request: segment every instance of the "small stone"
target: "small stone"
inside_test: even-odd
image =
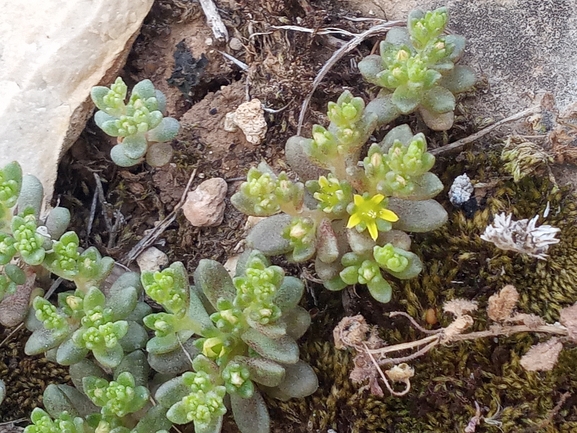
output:
[[[224,215],[225,204],[224,200],[227,192],[228,186],[225,180],[221,178],[214,178],[202,182],[196,189],[188,194],[186,201],[182,208],[185,216],[193,226],[200,227],[211,227],[221,225]]]
[[[231,277],[235,277],[236,275],[236,270],[239,259],[241,255],[237,254],[233,256],[228,258],[224,265],[225,268]]]
[[[257,99],[254,99],[249,102],[245,102],[238,107],[234,113],[226,113],[224,128],[227,131],[232,132],[236,131],[236,127],[240,128],[244,134],[248,142],[254,144],[260,144],[263,140],[267,131],[267,126],[261,102]]]
[[[224,130],[228,132],[236,132],[238,129],[238,127],[234,120],[235,116],[235,112],[230,112],[225,115],[224,124]]]
[[[232,50],[237,51],[243,48],[243,45],[241,41],[237,38],[233,37],[229,42],[229,46]]]
[[[156,272],[161,270],[164,266],[168,265],[168,257],[165,253],[158,249],[154,247],[150,247],[144,251],[137,257],[136,261],[138,265],[141,272],[147,271]]]

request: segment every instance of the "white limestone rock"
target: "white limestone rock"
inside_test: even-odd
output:
[[[192,225],[198,227],[211,227],[221,225],[224,216],[225,204],[224,200],[227,192],[228,186],[225,180],[221,178],[213,178],[203,182],[193,191],[188,193],[186,201],[182,208],[185,216]]]
[[[26,173],[35,174],[44,186],[47,199],[51,197],[60,157],[78,137],[93,109],[89,96],[90,89],[97,84],[109,85],[124,63],[144,18],[151,8],[153,0],[134,0],[127,2],[104,0],[75,0],[63,2],[40,0],[17,1],[0,0],[0,99],[0,166],[17,159]]]

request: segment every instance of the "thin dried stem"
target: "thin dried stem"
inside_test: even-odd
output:
[[[434,155],[439,155],[453,151],[460,150],[465,145],[475,141],[491,132],[506,123],[518,120],[524,117],[539,113],[541,110],[541,105],[536,105],[499,121],[469,136],[444,146],[428,151]]]
[[[411,386],[410,384],[410,380],[407,379],[404,383],[406,384],[406,388],[400,392],[395,391],[390,384],[386,376],[383,372],[379,365],[364,342],[363,344],[365,351],[369,356],[375,367],[378,371],[381,378],[385,384],[388,390],[392,395],[397,396],[402,396],[406,394],[410,391]]]
[[[432,330],[428,330],[424,328],[416,322],[416,320],[408,314],[404,312],[391,312],[390,314],[389,312],[389,317],[402,316],[408,319],[415,328],[422,332],[426,334],[437,334],[443,331],[442,329]]]
[[[397,365],[401,363],[405,363],[424,355],[429,351],[435,347],[440,343],[440,340],[435,340],[430,343],[412,354],[404,357],[390,358],[382,358],[378,361],[380,365]]]
[[[388,353],[391,353],[405,350],[410,349],[428,344],[435,341],[435,345],[439,343],[442,334],[438,334],[423,338],[419,340],[403,343],[398,344],[377,349],[369,349],[369,352],[376,355],[384,355]]]
[[[300,112],[297,131],[297,135],[301,134],[302,127],[308,106],[313,95],[317,87],[331,68],[346,54],[354,49],[366,39],[375,36],[385,33],[393,27],[402,26],[406,25],[405,21],[390,21],[376,25],[364,32],[356,36],[336,51],[335,51],[331,57],[323,66],[319,71],[312,84],[312,89],[303,101]]]
[[[21,323],[13,329],[0,343],[0,348],[15,334],[25,325],[22,323]]]
[[[454,335],[447,339],[444,334],[440,333],[414,341],[398,344],[377,349],[367,349],[369,353],[382,356],[388,353],[393,353],[425,345],[427,346],[412,354],[405,357],[397,358],[384,358],[379,362],[382,364],[394,364],[411,360],[423,355],[436,346],[440,344],[446,345],[455,342],[473,340],[483,338],[501,336],[508,336],[523,332],[541,333],[562,336],[567,336],[568,332],[566,328],[560,325],[543,325],[535,327],[524,325],[515,325],[511,326],[505,325],[494,325],[488,330]]]
[[[537,327],[533,327],[525,325],[516,325],[512,326],[502,325],[493,325],[490,330],[473,332],[464,334],[455,335],[450,340],[446,340],[443,344],[447,344],[458,341],[476,340],[475,339],[500,336],[508,336],[522,332],[541,333],[562,336],[567,336],[568,334],[567,328],[560,325],[542,325]]]

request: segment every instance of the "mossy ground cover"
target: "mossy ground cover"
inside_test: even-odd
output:
[[[433,309],[440,323],[446,326],[451,318],[442,316],[442,303],[458,297],[477,301],[480,307],[475,316],[475,331],[487,327],[485,311],[488,297],[507,284],[513,284],[520,292],[519,311],[540,315],[551,324],[558,320],[560,309],[573,304],[577,299],[576,286],[577,243],[575,194],[567,189],[558,190],[546,177],[532,177],[515,184],[501,168],[499,144],[492,152],[465,152],[457,163],[453,159],[443,158],[436,168],[447,186],[455,176],[465,172],[479,183],[500,179],[471,219],[444,202],[450,214],[449,224],[431,234],[415,237],[414,248],[426,265],[419,278],[396,284],[392,303],[384,305],[369,301],[365,290],[356,291],[363,299],[356,305],[370,323],[378,325],[383,339],[391,345],[424,337],[402,318],[389,319],[384,315],[390,311],[405,311],[424,324],[428,309]],[[359,432],[439,432],[462,431],[475,413],[477,401],[488,421],[477,426],[477,432],[568,432],[577,430],[577,411],[574,407],[575,396],[563,396],[577,387],[575,364],[576,348],[564,349],[556,367],[550,372],[527,372],[519,365],[520,358],[540,337],[533,335],[521,334],[506,338],[477,340],[434,349],[426,355],[411,362],[416,372],[410,393],[400,398],[387,395],[383,398],[375,397],[351,384],[348,375],[352,366],[352,355],[336,350],[331,343],[323,343],[323,337],[314,333],[326,333],[343,311],[328,307],[322,320],[315,322],[302,349],[319,375],[321,385],[318,392],[304,401],[281,403],[270,402],[278,417],[289,416],[299,423],[294,432],[323,431],[327,428]],[[543,261],[500,250],[478,238],[496,212],[511,211],[518,220],[543,213],[548,203],[551,210],[546,222],[561,229],[560,243],[550,248],[548,261]]]

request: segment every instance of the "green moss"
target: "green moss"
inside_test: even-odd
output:
[[[68,368],[49,361],[43,356],[28,356],[24,354],[24,345],[30,334],[27,330],[21,329],[0,347],[0,378],[6,383],[6,397],[0,406],[0,423],[11,421],[21,418],[28,418],[32,410],[36,407],[41,406],[43,392],[47,385],[52,383],[59,384],[70,382],[70,377],[68,373]],[[4,332],[0,332],[0,342],[8,335],[9,330],[5,328]]]
[[[516,184],[503,178],[498,150],[477,155],[468,152],[462,162],[440,160],[439,169],[445,185],[450,185],[453,178],[465,172],[479,183],[500,179],[495,189],[489,191],[485,207],[468,220],[461,210],[453,209],[448,201],[444,204],[450,215],[448,224],[435,232],[414,237],[413,249],[423,260],[426,268],[418,278],[395,283],[392,303],[384,305],[368,301],[368,294],[362,289],[357,289],[360,298],[354,308],[364,314],[370,324],[379,324],[382,338],[390,344],[409,341],[424,336],[408,326],[408,320],[401,318],[391,320],[384,317],[385,311],[404,310],[422,322],[428,309],[435,309],[442,325],[447,325],[451,319],[442,315],[441,308],[445,301],[458,297],[476,300],[480,307],[474,328],[478,330],[487,328],[485,309],[488,297],[507,284],[514,284],[520,293],[519,311],[538,314],[551,323],[559,319],[559,310],[577,301],[577,213],[576,196],[567,189],[556,190],[547,178],[529,177]],[[522,334],[506,338],[477,340],[437,348],[412,363],[416,373],[409,394],[402,398],[391,397],[386,391],[383,398],[374,397],[349,382],[348,373],[352,367],[352,354],[335,350],[332,343],[319,343],[333,338],[323,334],[344,315],[340,309],[328,308],[322,320],[315,319],[307,341],[300,349],[318,374],[320,382],[319,392],[307,399],[282,403],[271,401],[273,419],[281,420],[284,429],[288,423],[294,426],[293,432],[325,431],[329,428],[339,431],[407,433],[462,431],[475,413],[475,401],[482,407],[482,415],[495,420],[496,424],[480,423],[475,432],[577,432],[577,409],[572,396],[555,413],[551,413],[565,392],[577,389],[576,348],[564,349],[553,372],[525,372],[518,362],[522,355],[540,339],[536,335]],[[548,261],[541,261],[515,253],[502,251],[478,238],[497,212],[512,212],[517,219],[530,218],[544,210],[548,201],[552,210],[545,223],[561,228],[560,243],[551,247]]]

